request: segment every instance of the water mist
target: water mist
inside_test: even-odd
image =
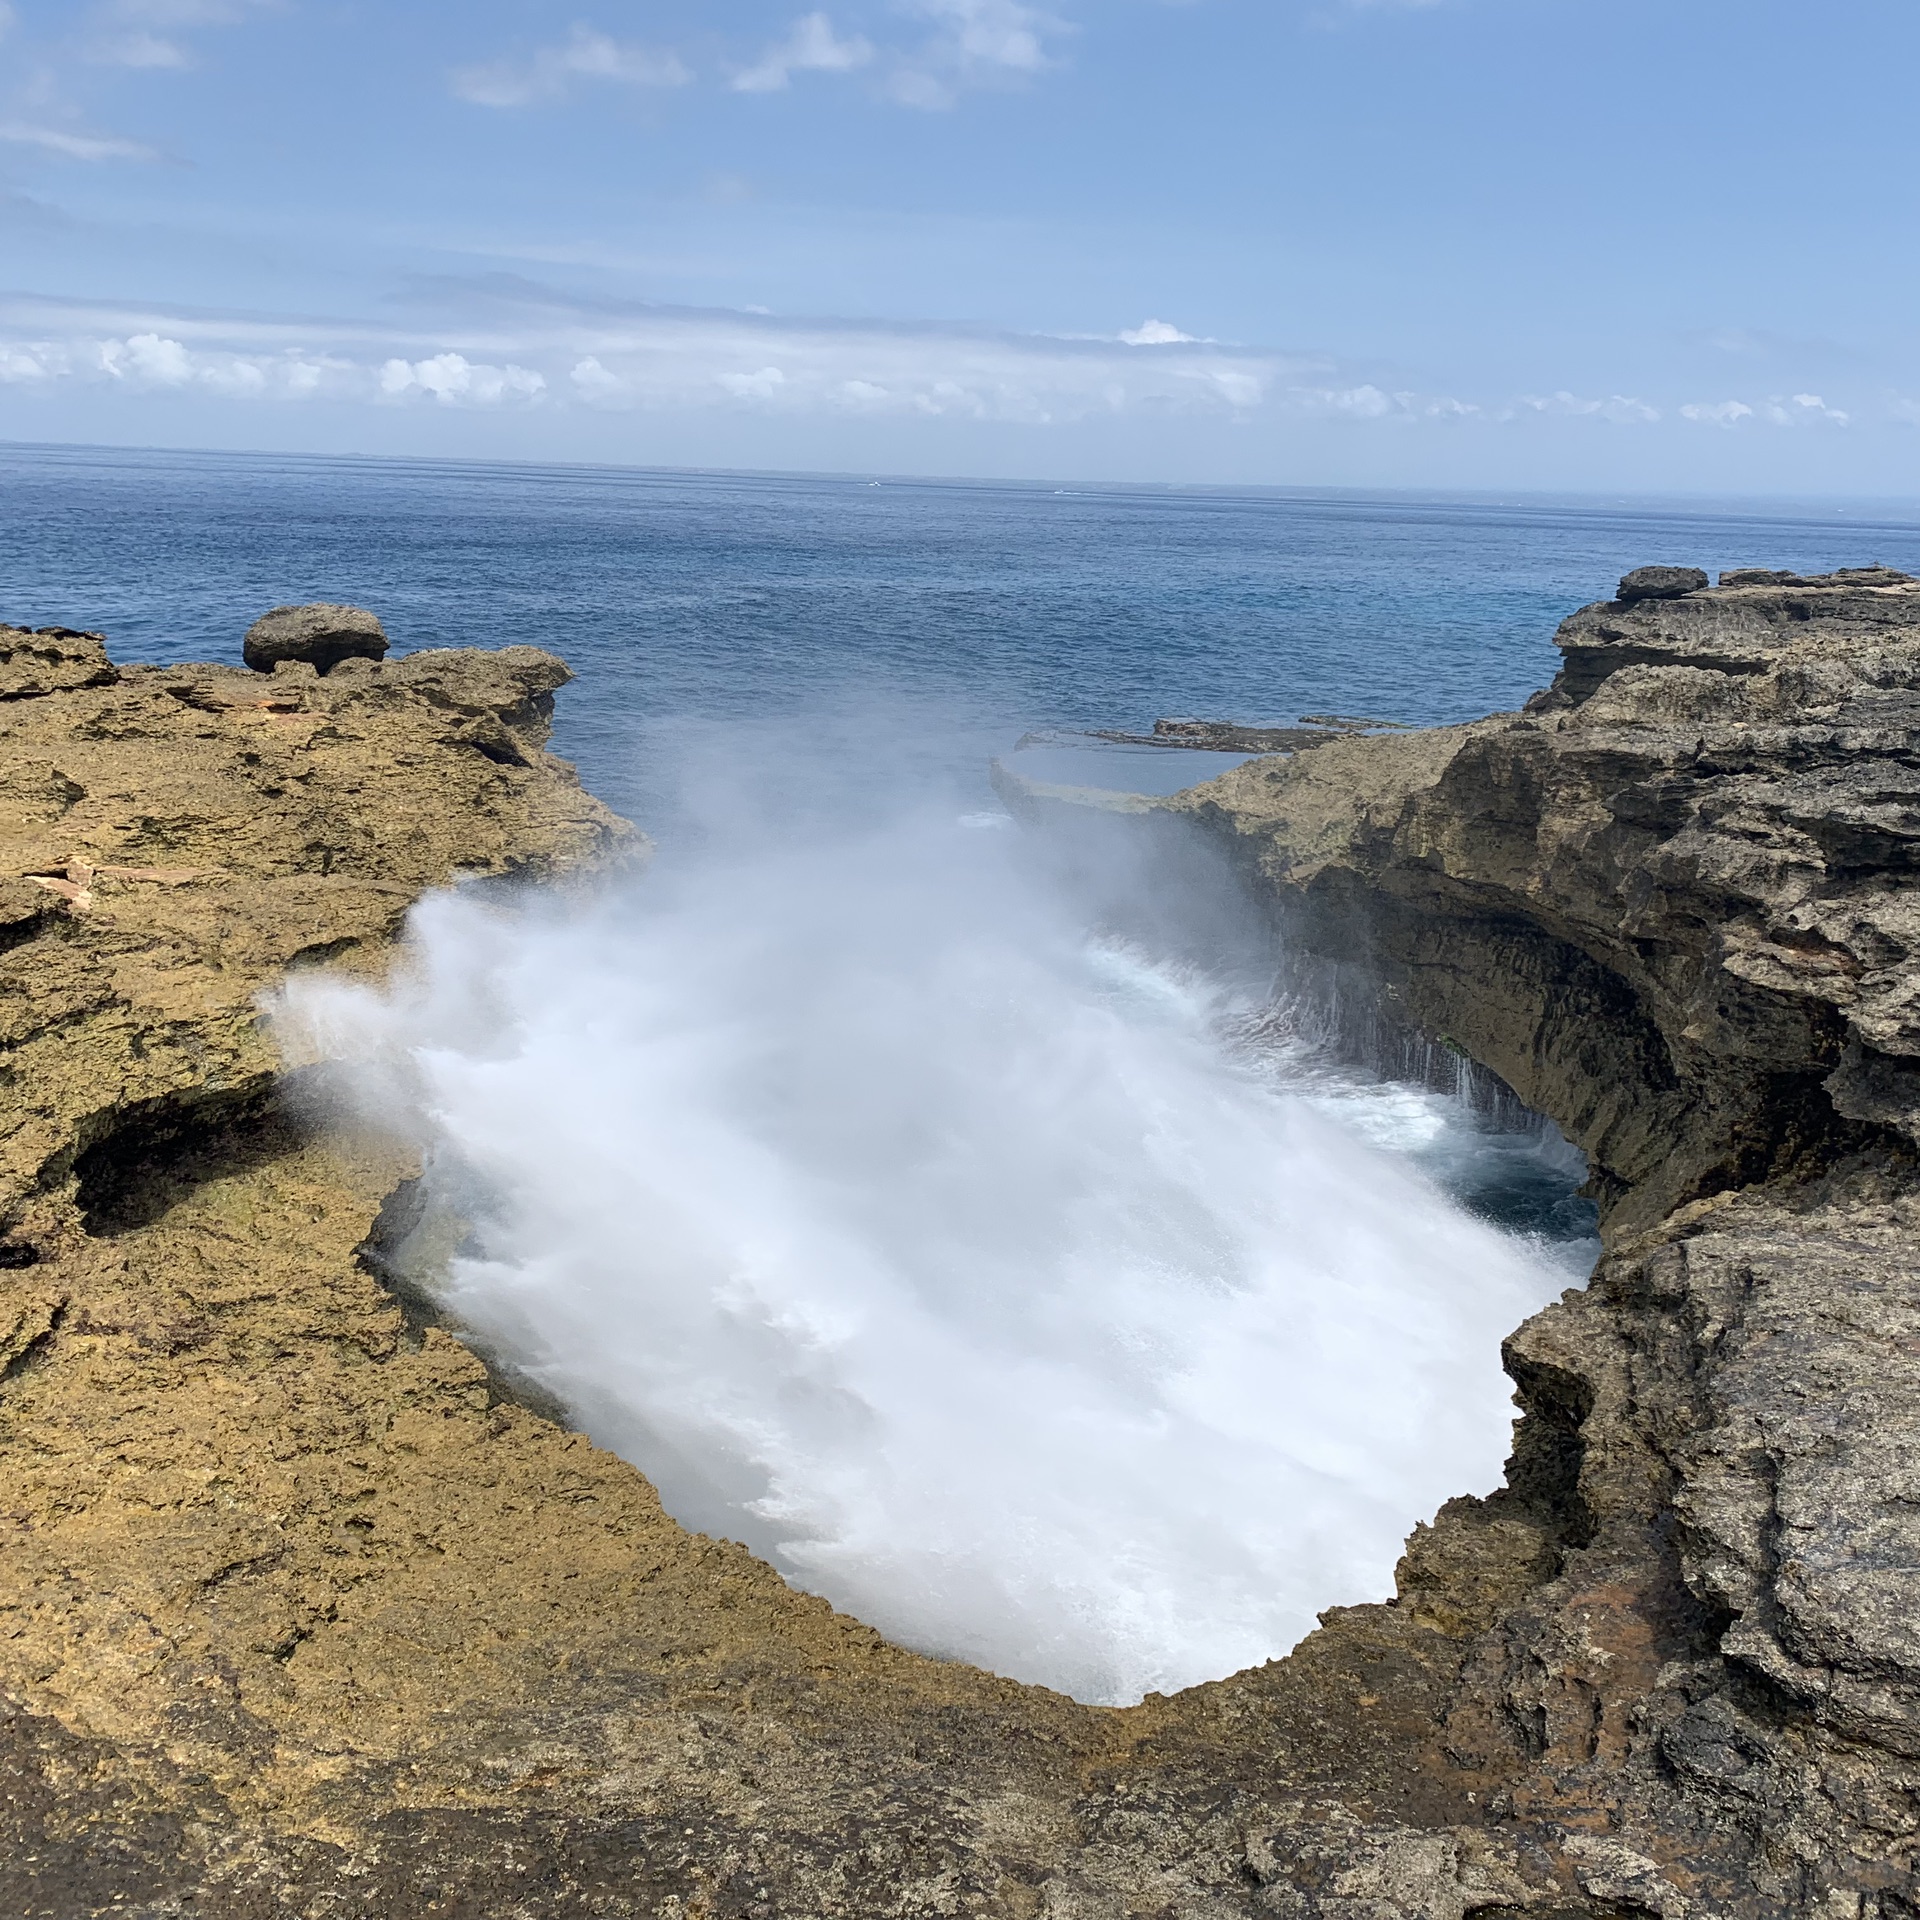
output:
[[[1571,1277],[1547,1251],[1468,1216],[1405,1156],[1377,1145],[1400,1093],[1353,1125],[1354,1088],[1330,1102],[1282,1047],[1251,1051],[1230,1039],[1260,997],[1195,934],[1207,917],[1124,863],[1055,858],[998,817],[933,806],[810,826],[709,832],[698,851],[588,904],[442,895],[415,910],[408,960],[388,990],[299,977],[275,1010],[290,1044],[326,1056],[355,1108],[415,1141],[426,1165],[419,1247],[458,1244],[425,1275],[449,1317],[556,1397],[589,1434],[646,1470],[683,1523],[743,1540],[789,1577],[907,1645],[1106,1702],[1214,1678],[1287,1651],[1327,1605],[1386,1596],[1405,1534],[1448,1496],[1497,1484],[1513,1418],[1499,1340]]]

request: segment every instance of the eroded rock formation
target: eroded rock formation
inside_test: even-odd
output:
[[[282,662],[306,663],[324,675],[345,658],[383,659],[390,645],[380,620],[368,610],[336,603],[310,603],[274,608],[251,624],[243,639],[243,657],[247,666],[270,674]]]
[[[626,856],[631,836],[543,752],[558,663],[524,648],[248,673],[113,668],[92,636],[0,631],[0,888],[6,1132],[0,1140],[0,1911],[25,1915],[989,1915],[1621,1920],[1623,1916],[1912,1916],[1920,1768],[1920,1264],[1912,1234],[1920,1053],[1905,876],[1920,835],[1920,585],[1883,575],[1687,591],[1582,610],[1561,632],[1567,670],[1531,712],[1439,732],[1337,740],[1198,788],[1171,809],[1235,849],[1304,948],[1381,980],[1405,1020],[1467,1047],[1592,1154],[1610,1242],[1598,1279],[1515,1334],[1508,1359],[1526,1407],[1505,1492],[1453,1502],[1410,1542],[1394,1604],[1339,1610],[1288,1660],[1131,1711],[1096,1709],[892,1648],[725,1543],[685,1534],[636,1472],[501,1394],[474,1355],[388,1298],[364,1243],[405,1169],[379,1148],[307,1136],[279,1110],[254,996],[291,964],[380,966],[408,901],[457,873],[587,873]]]
[[[1334,743],[1291,761],[1254,762],[1174,803],[1228,836],[1303,946],[1379,979],[1405,1019],[1464,1047],[1557,1121],[1590,1154],[1609,1245],[1595,1281],[1514,1335],[1508,1361],[1531,1412],[1507,1499],[1450,1514],[1412,1544],[1401,1605],[1434,1616],[1473,1526],[1557,1474],[1554,1573],[1474,1639],[1442,1738],[1454,1758],[1525,1757],[1530,1819],[1582,1820],[1659,1864],[1673,1892],[1621,1890],[1628,1911],[1920,1913],[1920,1198],[1913,1149],[1920,1136],[1920,583],[1880,568],[1809,579],[1757,572],[1581,609],[1560,628],[1563,672],[1525,714],[1416,735]],[[1536,1468],[1528,1456],[1550,1427],[1563,1436]]]

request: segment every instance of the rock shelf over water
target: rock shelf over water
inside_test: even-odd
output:
[[[382,1202],[412,1171],[378,1146],[309,1136],[280,1107],[255,997],[291,966],[381,967],[410,900],[459,873],[561,877],[625,861],[636,838],[544,750],[559,661],[527,648],[235,670],[114,668],[95,635],[0,629],[0,1098],[0,1911],[202,1914],[1326,1916],[1326,1920],[1822,1916],[1893,1920],[1920,1912],[1920,913],[1920,583],[1876,569],[1803,581],[1752,572],[1581,609],[1562,626],[1563,673],[1526,711],[1459,728],[1336,738],[1153,804],[1234,849],[1304,947],[1374,973],[1400,1018],[1467,1048],[1589,1152],[1609,1241],[1596,1281],[1517,1330],[1506,1351],[1526,1411],[1505,1491],[1451,1502],[1410,1540],[1394,1603],[1337,1610],[1289,1659],[1132,1710],[1097,1709],[893,1648],[729,1545],[683,1532],[635,1471],[510,1399],[444,1329],[404,1318],[364,1249]]]

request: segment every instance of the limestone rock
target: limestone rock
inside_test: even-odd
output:
[[[1718,584],[1722,587],[1798,585],[1803,584],[1802,576],[1790,571],[1749,568],[1721,571]]]
[[[1504,1489],[1450,1501],[1409,1543],[1395,1602],[1335,1609],[1287,1660],[1118,1712],[894,1648],[730,1545],[675,1526],[641,1475],[528,1408],[465,1345],[385,1290],[376,1225],[414,1170],[382,1142],[312,1134],[281,1101],[255,998],[290,966],[384,967],[407,904],[457,872],[558,878],[625,860],[635,840],[544,748],[561,663],[529,648],[241,671],[104,667],[0,704],[0,1913],[411,1918],[416,1914],[978,1916],[980,1920],[1910,1920],[1920,1905],[1920,964],[1920,585],[1877,569],[1589,606],[1562,625],[1563,670],[1547,700],[1468,726],[1332,740],[1097,824],[1230,851],[1309,956],[1496,1070],[1588,1150],[1608,1245],[1597,1277],[1515,1331],[1504,1352],[1523,1410]]]
[[[1170,803],[1232,847],[1304,949],[1334,967],[1363,963],[1401,1019],[1465,1046],[1588,1151],[1609,1251],[1592,1286],[1533,1319],[1507,1345],[1526,1414],[1502,1494],[1451,1505],[1409,1545],[1401,1606],[1470,1645],[1441,1717],[1452,1765],[1523,1767],[1530,1783],[1499,1801],[1516,1839],[1584,1809],[1606,1822],[1607,1841],[1558,1840],[1573,1885],[1602,1904],[1566,1912],[1907,1916],[1920,1883],[1920,1482],[1920,920],[1908,895],[1920,842],[1920,582],[1873,567],[1808,578],[1738,569],[1717,589],[1584,607],[1561,626],[1562,675],[1528,712],[1428,734],[1347,741],[1289,761],[1253,762]]]
[[[1618,583],[1616,598],[1621,604],[1644,600],[1675,598],[1708,587],[1708,575],[1698,568],[1658,565],[1648,565],[1629,571]]]
[[[29,630],[0,624],[0,701],[16,700],[107,683],[114,677],[101,635],[58,627]]]
[[[254,622],[244,637],[243,656],[247,667],[270,673],[282,662],[303,662],[324,675],[347,658],[382,659],[388,650],[388,639],[378,617],[364,609],[332,603],[313,603],[275,608]]]

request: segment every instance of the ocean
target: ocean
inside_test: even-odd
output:
[[[1501,1337],[1589,1272],[1597,1248],[1580,1153],[1453,1066],[1412,1079],[1329,1046],[1287,994],[1287,957],[1224,865],[1117,840],[1100,855],[1017,829],[986,783],[995,754],[1043,778],[1173,791],[1226,757],[1094,745],[1076,735],[1174,716],[1275,723],[1327,712],[1430,725],[1515,707],[1555,671],[1554,625],[1636,564],[1920,567],[1920,525],[1858,510],[1081,487],[12,448],[0,452],[0,620],[103,629],[119,661],[238,660],[245,626],[271,605],[324,597],[374,608],[399,648],[535,643],[572,662],[555,745],[659,842],[647,873],[578,901],[448,893],[417,908],[407,958],[383,987],[304,973],[267,1010],[333,1062],[338,1099],[417,1147],[427,1225],[393,1257],[462,1330],[651,1476],[676,1517],[733,1539],[907,1645],[1106,1702],[1192,1685],[1287,1651],[1325,1606],[1385,1597],[1405,1535],[1448,1496],[1496,1487],[1512,1433]]]
[[[662,739],[782,722],[830,728],[848,709],[892,705],[888,723],[948,769],[975,770],[1030,730],[1144,727],[1163,715],[1280,723],[1323,711],[1439,725],[1514,707],[1553,675],[1555,624],[1643,562],[1815,570],[1873,561],[1920,572],[1920,519],[1824,505],[1671,504],[950,482],[873,476],[796,476],[0,446],[0,620],[103,630],[120,660],[238,660],[244,628],[269,606],[325,598],[372,607],[400,648],[528,643],[560,651],[581,677],[561,705],[556,743],[598,792],[651,825],[663,824],[675,798],[654,776]],[[1091,784],[1186,785],[1199,761],[1147,749],[1147,762],[1100,757]]]

